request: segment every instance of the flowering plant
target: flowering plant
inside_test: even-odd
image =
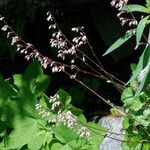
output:
[[[149,12],[150,4],[149,0],[146,1],[146,6],[136,5],[128,5],[128,0],[112,0],[111,5],[119,9],[117,16],[121,22],[122,26],[128,24],[130,28],[125,35],[116,41],[103,55],[106,55],[115,50],[131,38],[131,37],[136,36],[136,44],[135,49],[142,45],[146,45],[145,49],[136,68],[133,71],[133,75],[126,86],[131,83],[128,88],[124,89],[125,83],[105,70],[95,53],[87,38],[83,27],[75,27],[70,30],[77,35],[70,41],[61,30],[56,21],[53,15],[50,11],[47,14],[47,21],[50,22],[49,29],[52,33],[52,36],[50,40],[50,46],[53,48],[57,48],[58,52],[57,57],[63,59],[59,61],[53,60],[50,58],[41,54],[31,43],[27,43],[16,34],[14,30],[10,27],[1,15],[0,20],[4,26],[0,29],[4,31],[11,40],[11,45],[16,45],[18,52],[24,54],[26,60],[36,59],[45,70],[50,66],[52,73],[61,72],[67,75],[71,79],[79,83],[100,99],[117,111],[125,117],[123,125],[125,131],[125,140],[122,140],[124,149],[132,149],[136,146],[136,149],[143,148],[143,150],[150,147],[149,144],[149,112],[149,91],[147,88],[149,84],[149,47],[149,39],[145,39],[144,31],[145,27],[150,23],[149,18]],[[74,139],[81,137],[85,140],[81,141],[86,145],[83,149],[97,149],[99,145],[94,146],[93,138],[98,138],[96,134],[97,130],[103,131],[102,138],[106,130],[102,129],[95,125],[91,125],[97,127],[90,127],[83,116],[78,112],[82,116],[75,115],[74,108],[70,103],[71,99],[64,91],[60,90],[58,93],[50,98],[43,94],[36,98],[36,102],[34,107],[38,113],[37,116],[43,118],[44,122],[40,126],[44,124],[44,128],[48,131],[50,125],[50,133],[54,133],[48,136],[54,137],[61,142],[67,144],[62,148],[71,146],[67,143],[76,141],[66,141],[64,138],[60,137],[59,131],[65,130],[64,128],[68,127],[67,129],[75,136]],[[125,111],[118,107],[109,100],[107,100],[97,93],[78,78],[79,73],[87,74],[97,78],[102,79],[109,83],[113,84],[119,91],[123,91],[121,99],[124,104]],[[33,140],[28,141],[14,145],[8,140],[10,148],[20,148],[25,145],[32,149]],[[91,59],[85,52],[81,50],[84,44],[88,45],[95,60]],[[142,12],[140,13],[148,14],[138,22],[136,18],[133,14],[133,12]],[[76,61],[80,61],[86,65],[90,71],[82,69],[81,67],[76,64]],[[52,143],[47,139],[39,146],[38,144],[38,149]],[[15,130],[9,138],[16,137]],[[133,81],[137,81],[137,86],[132,86]],[[20,87],[20,79],[19,82],[15,81],[17,86]],[[32,89],[30,95],[34,91],[32,85],[30,85]],[[34,136],[35,140],[37,140],[37,135]],[[147,42],[140,42],[144,39]],[[1,147],[5,147],[3,142]],[[106,134],[107,137],[113,138],[110,136]],[[130,18],[126,18],[128,14]],[[51,130],[52,126],[55,129]],[[17,134],[19,129],[16,129]],[[102,133],[98,132],[99,136]],[[94,136],[92,138],[92,131]],[[43,134],[47,136],[47,133]],[[117,132],[112,134],[118,134]],[[118,138],[113,140],[119,140]],[[56,131],[56,134],[53,132]],[[89,142],[89,144],[85,144]]]

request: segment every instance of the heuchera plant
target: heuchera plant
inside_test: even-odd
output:
[[[150,109],[149,100],[150,92],[148,88],[150,77],[150,64],[149,66],[150,58],[149,36],[147,39],[145,33],[145,28],[149,25],[150,1],[147,0],[145,6],[134,4],[128,4],[128,0],[112,0],[111,5],[117,8],[119,12],[117,15],[122,25],[129,25],[130,28],[125,35],[116,41],[103,55],[106,55],[115,50],[135,35],[136,39],[135,49],[144,44],[145,48],[138,62],[137,66],[132,64],[132,69],[133,73],[131,78],[128,83],[125,83],[106,71],[97,57],[85,34],[83,27],[75,27],[71,29],[77,35],[70,41],[61,30],[50,10],[47,14],[48,15],[47,19],[50,23],[49,28],[52,32],[52,36],[50,40],[50,47],[59,49],[57,57],[63,59],[59,61],[52,60],[51,58],[43,56],[31,43],[26,42],[18,36],[8,24],[2,16],[0,18],[2,25],[1,31],[4,31],[11,40],[11,44],[16,46],[18,52],[24,54],[26,60],[35,59],[40,63],[40,65],[46,69],[50,66],[53,73],[62,72],[68,76],[73,80],[79,83],[95,95],[101,100],[123,115],[124,117],[123,127],[125,131],[125,136],[123,141],[122,139],[122,148],[126,150],[134,149],[135,150],[141,149],[145,150],[150,149]],[[2,124],[6,132],[1,132],[3,137],[1,145],[2,148],[11,149],[19,149],[25,146],[31,149],[49,149],[50,146],[53,149],[98,149],[97,139],[104,136],[111,138],[107,134],[105,135],[105,130],[94,124],[88,124],[80,111],[80,114],[70,103],[71,99],[68,94],[61,90],[52,97],[48,97],[42,92],[34,92],[39,89],[35,85],[36,81],[43,79],[46,76],[40,76],[36,80],[34,76],[30,76],[25,73],[25,75],[14,75],[14,85],[9,85],[3,80],[1,81],[11,89],[12,93],[4,98],[6,98],[6,105],[2,98],[1,107],[6,106],[2,111],[2,115],[6,111],[9,115],[4,117],[0,115],[5,119],[1,119]],[[109,100],[107,100],[97,93],[78,78],[78,73],[87,74],[99,79],[102,79],[109,83],[113,84],[122,94],[121,99],[124,104],[124,111],[118,107]],[[91,59],[86,53],[81,50],[83,45],[84,44],[88,45],[95,60]],[[75,63],[80,60],[90,69],[90,71],[84,70]],[[141,13],[141,20],[136,19],[134,15],[135,12]],[[31,117],[30,119],[25,117],[21,123],[22,118],[15,114],[19,112],[23,116]],[[28,99],[25,99],[27,86],[30,91]],[[30,134],[25,134],[23,139],[21,138],[22,134],[29,128]],[[9,123],[10,114],[8,108],[13,112],[13,118]],[[9,135],[7,131],[7,124],[13,129]],[[69,138],[63,135],[64,131],[71,133]],[[69,56],[69,64],[64,63],[66,56]],[[38,135],[47,136],[41,139]],[[78,147],[74,147],[76,142]],[[2,87],[2,96],[4,91]],[[32,97],[34,101],[30,101]],[[32,140],[28,137],[33,137]],[[82,140],[77,141],[82,137]],[[31,70],[28,72],[32,72],[32,68]],[[14,143],[11,141],[17,141]],[[40,132],[42,128],[42,133]]]

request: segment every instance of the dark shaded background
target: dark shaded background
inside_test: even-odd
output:
[[[136,63],[141,53],[141,49],[135,52],[134,50],[135,44],[134,46],[135,39],[131,40],[115,52],[108,56],[102,57],[102,55],[113,42],[124,34],[128,29],[126,26],[125,28],[121,26],[117,17],[116,18],[117,10],[110,6],[110,1],[102,0],[42,0],[0,0],[0,10],[1,14],[5,17],[7,21],[20,36],[26,41],[34,44],[36,48],[40,50],[42,54],[55,58],[56,51],[50,48],[49,43],[50,34],[48,28],[49,23],[46,20],[46,14],[48,10],[52,11],[59,25],[65,34],[70,38],[70,28],[77,26],[84,26],[88,38],[95,51],[96,54],[108,72],[109,72],[126,82],[129,78],[131,74],[130,67],[130,63]],[[78,107],[84,109],[86,115],[90,120],[96,113],[100,114],[108,111],[108,107],[85,89],[80,86],[66,77],[62,74],[52,74],[48,69],[44,71],[52,77],[52,81],[48,91],[48,95],[53,94],[60,88],[63,88],[71,94],[73,98],[73,104]],[[6,79],[11,77],[14,74],[23,72],[29,62],[25,61],[23,56],[16,53],[15,47],[10,46],[9,42],[4,34],[0,31],[0,72]],[[120,98],[120,94],[113,86],[108,84],[104,81],[93,79],[88,76],[86,77],[81,75],[80,78],[87,84],[107,99],[109,99],[118,105],[121,105]],[[139,3],[143,1],[138,1]]]

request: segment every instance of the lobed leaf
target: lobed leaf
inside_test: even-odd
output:
[[[57,139],[62,143],[66,143],[75,139],[78,137],[77,133],[73,130],[69,128],[66,126],[62,126],[64,125],[60,126],[56,126],[52,128],[54,129],[52,129],[55,134],[56,139]]]

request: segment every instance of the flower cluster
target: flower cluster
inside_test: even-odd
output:
[[[91,134],[88,128],[84,126],[85,127],[80,127],[82,128],[78,129],[77,135],[78,133],[82,138],[84,135],[88,138],[90,138]]]
[[[126,24],[129,24],[127,25],[132,26],[133,24],[133,26],[137,25],[138,22],[137,21],[133,15],[131,17],[133,18],[128,19],[130,18],[123,17],[121,16],[127,13],[127,11],[121,11],[123,10],[120,11],[119,9],[119,13],[117,14],[117,18],[118,17],[120,21],[122,26]],[[119,8],[123,8],[122,7],[127,5],[129,0],[112,0],[111,2],[111,6],[121,9]]]
[[[50,96],[49,100],[49,104],[50,104],[49,108],[42,102],[43,103],[39,102],[36,105],[36,109],[37,109],[39,113],[42,117],[43,118],[47,119],[48,123],[52,124],[53,126],[56,125],[56,126],[63,125],[67,126],[67,127],[75,130],[80,136],[81,137],[87,137],[85,138],[89,139],[91,134],[90,133],[89,129],[87,127],[79,125],[77,120],[76,116],[73,115],[71,111],[65,108],[62,103],[61,100],[60,96],[57,94],[53,95],[55,96]]]
[[[130,19],[122,17],[119,16],[119,15],[122,11],[119,13],[118,13],[117,17],[118,15],[120,22],[121,20],[121,25],[124,26],[122,25],[128,24],[130,26],[135,25],[133,26],[137,25],[138,22],[137,21],[135,18]],[[124,12],[124,11],[123,10],[123,12]]]
[[[117,8],[120,8],[127,5],[129,0],[112,0],[111,2],[111,6],[113,6]]]
[[[73,79],[77,77],[76,76],[78,72],[79,69],[78,68],[76,65],[74,65],[76,59],[78,58],[84,62],[85,62],[85,56],[82,54],[79,56],[77,52],[80,50],[78,48],[82,45],[87,43],[87,38],[83,30],[84,30],[84,27],[75,27],[71,29],[72,32],[76,32],[74,33],[78,35],[72,39],[72,42],[69,40],[67,38],[62,32],[54,18],[51,12],[50,11],[46,14],[48,15],[47,20],[48,21],[50,21],[49,29],[52,31],[52,36],[50,40],[50,46],[58,49],[58,52],[57,57],[62,58],[60,59],[65,60],[66,56],[66,55],[70,55],[71,60],[70,61],[71,64],[70,69],[72,70],[74,69],[75,71],[76,72],[69,76],[71,77],[69,78]],[[53,68],[52,72],[57,72],[58,68],[56,67],[57,68]],[[65,68],[61,68],[62,71]]]
[[[77,55],[78,48],[82,45],[87,43],[87,38],[83,30],[85,29],[82,27],[75,27],[71,29],[72,31],[77,33],[79,35],[75,37],[72,40],[72,42],[68,40],[64,34],[62,32],[55,20],[52,14],[50,13],[52,12],[48,12],[47,15],[48,15],[47,20],[48,21],[50,21],[51,25],[50,23],[49,29],[52,29],[53,30],[52,37],[50,40],[50,46],[53,47],[57,48],[58,49],[58,53],[57,57],[59,57],[63,60],[65,60],[66,55],[70,55],[72,56]],[[72,59],[71,62],[72,63],[74,59]]]
[[[52,69],[52,72],[60,72],[65,70],[65,66],[62,64],[56,62],[47,57],[46,57],[39,53],[39,52],[31,43],[27,43],[20,38],[4,20],[4,19],[5,18],[0,16],[0,22],[1,20],[4,24],[1,28],[1,30],[7,34],[7,38],[11,38],[11,45],[16,45],[17,49],[18,52],[25,55],[25,58],[26,60],[35,59],[39,61],[42,67],[46,69],[49,65]],[[59,36],[58,34],[57,37]]]
[[[85,27],[75,27],[71,29],[73,31],[79,34],[80,35],[74,38],[73,39],[72,41],[75,45],[75,47],[80,47],[82,45],[87,43],[87,38],[84,31],[83,32],[84,28]]]

